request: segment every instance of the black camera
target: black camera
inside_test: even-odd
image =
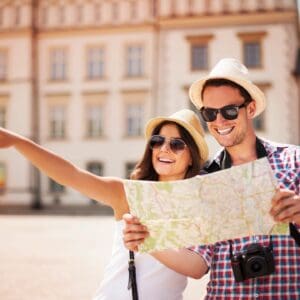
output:
[[[230,243],[230,254],[231,264],[235,280],[238,282],[248,279],[271,274],[275,271],[275,266],[273,254],[273,249],[272,245],[267,247],[262,246],[255,243],[248,246],[241,252],[232,255],[232,246]]]

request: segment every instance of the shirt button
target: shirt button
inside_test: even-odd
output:
[[[254,298],[258,298],[259,296],[259,294],[257,292],[254,296],[256,297]]]

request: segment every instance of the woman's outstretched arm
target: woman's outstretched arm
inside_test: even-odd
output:
[[[123,185],[122,180],[118,178],[97,176],[83,169],[76,167],[74,164],[51,151],[22,136],[0,127],[0,147],[3,148],[13,147],[36,167],[41,171],[62,185],[70,187],[91,198],[101,202],[113,208],[116,216],[119,220],[124,213],[128,212],[128,206]]]

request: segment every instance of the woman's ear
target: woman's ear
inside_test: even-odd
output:
[[[254,116],[256,111],[256,101],[252,100],[246,107],[248,117],[250,118],[248,119],[253,119]]]

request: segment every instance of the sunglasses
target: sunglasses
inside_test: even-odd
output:
[[[218,112],[219,113],[220,113],[224,119],[231,120],[233,120],[237,118],[238,117],[239,109],[245,107],[246,107],[247,103],[244,103],[240,105],[229,105],[222,107],[218,109],[203,107],[200,109],[200,113],[205,122],[211,122],[216,120]]]
[[[180,138],[173,138],[167,139],[166,137],[159,135],[154,135],[150,138],[149,143],[151,150],[160,148],[166,143],[168,143],[169,148],[175,153],[182,151],[187,147],[186,143]]]

